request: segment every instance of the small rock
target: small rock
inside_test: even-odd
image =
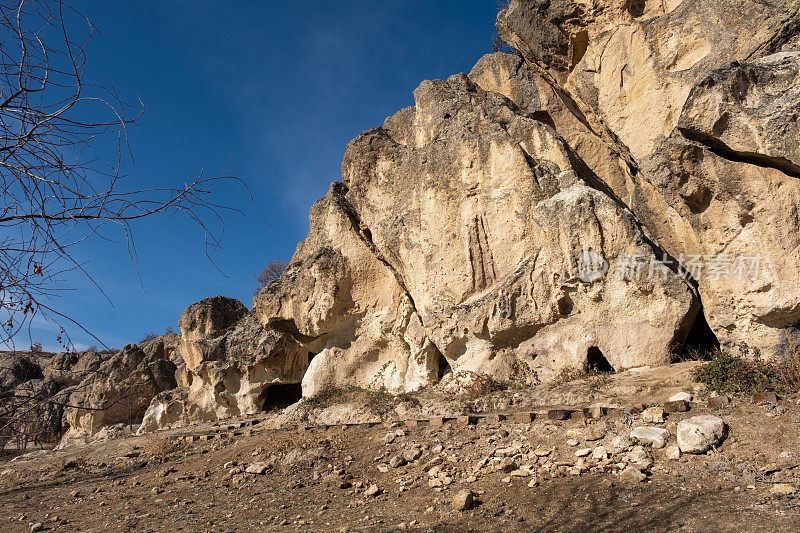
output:
[[[396,456],[391,457],[389,461],[389,465],[393,468],[397,468],[402,466],[406,464],[406,460],[398,455],[394,455]]]
[[[584,439],[587,441],[595,441],[600,440],[604,438],[607,432],[607,428],[606,424],[603,423],[599,424],[595,424],[587,428],[584,435]]]
[[[365,496],[372,497],[377,496],[380,492],[380,490],[377,484],[373,484],[364,492]]]
[[[779,483],[772,486],[769,493],[780,495],[784,495],[793,494],[798,489],[794,485],[786,483]]]
[[[505,472],[510,472],[517,469],[517,465],[515,459],[508,457],[504,457],[500,462],[498,466],[498,470]]]
[[[605,447],[603,446],[598,446],[593,450],[592,454],[592,458],[598,460],[603,460],[607,458],[608,457],[608,453]]]
[[[32,532],[36,532],[43,531],[44,527],[43,523],[39,522],[38,522],[31,525],[30,530]]]
[[[472,492],[467,490],[463,490],[456,494],[456,495],[452,501],[452,505],[456,510],[460,511],[464,511],[472,509],[474,502],[474,496]]]
[[[566,443],[570,446],[577,446],[579,443],[578,439],[572,438],[568,439],[567,439]]]
[[[652,461],[647,453],[641,446],[637,446],[630,451],[628,455],[628,459],[632,466],[640,470],[648,470],[652,465]]]
[[[659,424],[664,422],[664,410],[660,407],[649,407],[642,412],[642,420],[646,423],[657,423]]]
[[[604,408],[601,406],[591,406],[585,410],[585,413],[588,418],[594,419],[598,419],[602,417],[604,413]]]
[[[576,450],[575,455],[578,457],[583,457],[588,456],[591,452],[592,454],[592,449],[590,448],[584,448]]]
[[[621,453],[627,450],[630,445],[628,440],[621,436],[617,436],[612,442],[611,445],[614,453]]]
[[[730,406],[730,400],[728,396],[722,395],[717,396],[713,396],[708,398],[707,403],[708,407],[713,409],[724,408]]]
[[[676,460],[680,459],[681,454],[680,449],[678,445],[671,445],[665,449],[664,457],[668,460]]]
[[[709,450],[712,446],[716,446],[721,443],[724,437],[725,429],[724,421],[719,417],[712,415],[699,415],[679,422],[677,428],[677,441],[681,452],[686,453],[703,453]]]
[[[517,447],[512,447],[514,446],[506,448],[499,448],[493,453],[497,457],[509,457],[517,455],[521,450]]]
[[[670,435],[669,431],[663,428],[640,426],[635,428],[631,431],[630,436],[633,439],[652,445],[653,448],[663,448]]]
[[[266,463],[261,462],[257,463],[253,463],[246,468],[245,472],[251,474],[263,475],[268,470],[269,466]]]
[[[691,402],[693,398],[692,394],[685,392],[678,392],[668,398],[668,401],[673,402],[682,401]]]
[[[403,458],[408,462],[412,462],[418,459],[422,454],[421,450],[418,448],[408,448],[403,451]]]
[[[646,479],[646,475],[639,470],[630,466],[625,469],[619,474],[620,480],[627,483],[636,483],[644,481]]]
[[[669,401],[665,402],[664,407],[664,411],[668,413],[684,412],[688,411],[690,407],[689,402],[682,400],[676,401]]]

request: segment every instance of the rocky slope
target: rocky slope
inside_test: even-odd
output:
[[[797,124],[800,107],[800,0],[513,0],[498,15],[496,27],[501,38],[517,52],[484,55],[470,73],[422,83],[414,92],[415,103],[349,143],[342,164],[342,178],[311,208],[309,236],[299,244],[286,272],[254,298],[252,312],[237,302],[219,300],[196,304],[225,320],[198,318],[194,305],[182,317],[182,351],[187,362],[183,388],[164,394],[151,405],[147,427],[161,427],[195,417],[211,419],[260,410],[270,386],[301,383],[304,397],[335,387],[352,386],[406,393],[434,383],[451,373],[476,372],[502,382],[522,373],[528,382],[548,381],[563,369],[595,365],[616,370],[669,363],[687,339],[708,326],[704,340],[754,357],[785,358],[790,341],[800,342],[800,255],[800,159]]]
[[[799,398],[707,397],[708,391],[691,380],[692,362],[645,370],[640,369],[552,386],[457,398],[442,391],[433,403],[431,388],[401,397],[384,396],[389,408],[380,406],[386,422],[367,424],[290,425],[281,430],[269,426],[276,413],[264,414],[242,428],[243,422],[198,426],[143,436],[129,436],[47,452],[34,452],[0,464],[0,511],[6,531],[223,531],[484,531],[733,531],[796,532],[800,517]],[[566,419],[544,415],[522,420],[509,414],[527,409],[524,405],[506,404],[508,418],[487,416],[466,425],[455,419],[421,420],[401,409],[417,398],[422,406],[441,405],[440,414],[470,412],[477,402],[494,406],[543,393],[550,388],[554,399],[569,398],[582,402],[593,396],[636,403],[644,398],[651,406],[641,412],[634,404],[625,409],[576,412]],[[327,407],[317,404],[307,418],[320,424]]]
[[[68,440],[94,434],[104,426],[116,424],[130,425],[139,423],[152,398],[161,391],[175,389],[178,385],[176,379],[177,369],[184,366],[177,351],[179,336],[173,333],[163,335],[136,345],[131,344],[118,351],[97,351],[49,353],[0,352],[0,451],[8,439],[22,436],[28,441],[42,444],[54,442],[63,436]]]

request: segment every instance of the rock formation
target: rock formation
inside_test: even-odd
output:
[[[673,273],[628,280],[618,265],[624,257],[663,255],[644,235],[630,212],[602,191],[606,186],[592,175],[550,126],[530,116],[501,94],[485,91],[463,74],[444,81],[424,82],[414,93],[416,105],[389,118],[381,128],[366,132],[349,144],[342,165],[343,184],[336,184],[312,211],[309,238],[299,247],[285,276],[256,297],[255,311],[266,327],[281,328],[319,351],[304,379],[304,395],[345,383],[384,387],[393,392],[417,388],[436,380],[439,356],[453,371],[472,370],[506,379],[517,361],[523,361],[544,380],[563,367],[585,365],[590,348],[597,348],[616,370],[644,364],[664,364],[683,341],[698,309],[691,285]],[[582,254],[613,267],[595,277],[580,277]]]
[[[799,1],[713,0],[630,1],[514,0],[498,15],[497,28],[501,37],[523,55],[525,69],[502,69],[492,90],[537,90],[552,107],[545,110],[560,135],[631,210],[659,244],[674,257],[689,262],[698,282],[706,319],[724,347],[744,346],[767,357],[780,357],[786,352],[787,334],[797,339],[800,316],[800,291],[796,283],[798,232],[798,186],[792,141],[776,142],[776,138],[793,139],[799,101],[793,82],[797,77],[794,53],[782,54],[799,48],[800,6]],[[558,45],[544,47],[536,35],[550,35]]]
[[[252,312],[236,301],[217,298],[188,308],[181,320],[184,388],[161,395],[153,404],[147,427],[158,427],[191,417],[214,418],[259,410],[269,385],[301,382],[305,397],[332,387],[353,385],[396,392],[411,391],[435,382],[448,372],[470,371],[504,381],[524,366],[530,381],[550,379],[562,369],[600,363],[616,370],[670,362],[695,324],[706,323],[723,347],[755,356],[783,358],[790,338],[800,343],[800,230],[800,148],[797,121],[800,111],[800,0],[511,0],[497,17],[497,33],[517,52],[486,54],[469,73],[423,83],[414,91],[414,104],[354,139],[346,148],[341,177],[311,209],[309,235],[298,246],[285,273],[255,296]]]
[[[137,345],[128,345],[120,351],[102,351],[66,352],[57,354],[38,352],[0,352],[0,417],[3,423],[0,439],[4,436],[24,435],[27,439],[42,442],[54,441],[65,433],[69,439],[94,435],[103,426],[113,424],[138,424],[151,400],[158,392],[173,389],[179,384],[176,380],[178,335],[166,334]]]
[[[161,427],[184,424],[189,421],[219,419],[242,414],[252,414],[261,410],[270,386],[299,383],[308,365],[308,349],[302,346],[290,336],[274,330],[264,329],[239,300],[219,296],[203,300],[184,310],[179,323],[181,335],[178,351],[185,365],[178,378],[184,385],[179,389],[166,391],[154,398],[144,416],[140,431],[145,432]]]
[[[71,438],[87,436],[96,433],[102,426],[115,423],[136,424],[141,420],[153,397],[161,391],[175,388],[177,384],[175,378],[176,364],[160,358],[161,352],[157,351],[147,354],[137,345],[129,344],[111,358],[99,358],[87,368],[85,378],[78,384],[66,390],[70,394],[66,397],[68,406],[64,412],[64,426],[69,429],[64,437]]]

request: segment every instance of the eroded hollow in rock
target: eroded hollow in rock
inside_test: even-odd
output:
[[[302,398],[302,390],[300,382],[293,384],[278,384],[269,386],[260,394],[259,398],[262,402],[261,409],[267,411],[284,408],[298,401]]]
[[[443,355],[439,354],[438,367],[438,379],[440,380],[446,375],[452,373],[452,369],[448,361]]]
[[[594,346],[588,349],[587,354],[587,370],[591,373],[602,373],[613,372],[614,370],[612,366],[601,352],[598,347]]]
[[[711,329],[705,317],[703,310],[702,308],[698,313],[684,343],[683,349],[680,356],[695,359],[703,359],[713,352],[719,349],[720,344],[716,336]]]

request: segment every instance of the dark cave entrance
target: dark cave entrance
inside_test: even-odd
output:
[[[681,358],[698,359],[707,359],[711,353],[719,349],[720,344],[716,336],[711,329],[706,319],[703,309],[701,308],[685,340],[683,349],[681,352]]]
[[[613,367],[602,353],[598,347],[592,345],[587,352],[587,368],[588,372],[593,374],[600,373],[608,373],[614,371]]]
[[[439,381],[446,375],[452,373],[452,369],[449,363],[445,357],[441,354],[439,354],[438,365],[438,372],[437,377]]]
[[[268,386],[259,396],[262,402],[261,409],[267,411],[284,408],[299,401],[302,397],[302,390],[300,382],[295,384],[278,384]]]

